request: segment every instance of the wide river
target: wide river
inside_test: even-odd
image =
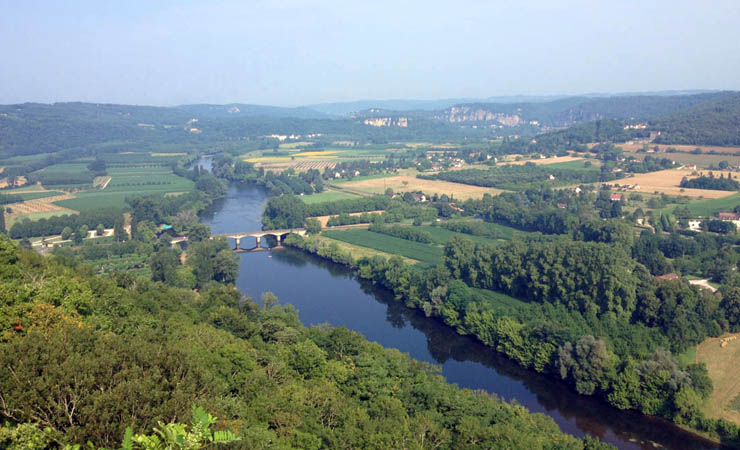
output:
[[[236,286],[246,295],[258,301],[261,293],[268,291],[275,293],[282,304],[292,304],[299,312],[300,318],[306,326],[322,323],[345,327],[360,332],[368,339],[409,354],[412,358],[440,365],[447,380],[464,388],[481,389],[527,407],[530,411],[547,414],[555,420],[563,431],[578,436],[590,434],[624,449],[713,449],[718,447],[699,437],[684,431],[663,420],[628,411],[620,411],[596,399],[579,395],[557,380],[522,369],[507,359],[474,339],[456,334],[454,330],[396,302],[388,292],[354,276],[353,272],[344,267],[292,249],[285,248],[262,252],[240,253],[240,272]],[[210,226],[214,234],[261,230],[260,216],[268,196],[263,189],[253,186],[230,185],[227,198],[220,200],[202,215],[202,222]],[[243,238],[241,246],[246,249],[254,246],[254,241]]]

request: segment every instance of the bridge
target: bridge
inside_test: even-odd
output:
[[[218,234],[212,235],[212,238],[220,237],[234,239],[235,243],[234,251],[255,251],[261,249],[261,240],[263,237],[270,236],[276,239],[278,247],[282,245],[282,241],[288,234],[297,234],[302,236],[306,235],[307,232],[305,228],[296,228],[292,229],[271,230],[233,233]],[[256,240],[256,244],[254,248],[250,249],[242,249],[240,246],[240,240],[247,237],[254,237]]]

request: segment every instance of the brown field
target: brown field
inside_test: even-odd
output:
[[[680,152],[690,152],[698,148],[699,148],[705,153],[712,151],[723,153],[740,153],[740,147],[725,147],[715,146],[693,145],[675,145],[653,144],[649,144],[649,148],[652,149],[657,145],[660,152],[664,152],[669,147],[675,148]],[[626,151],[635,151],[643,149],[643,143],[625,143],[623,144],[614,144],[617,146],[622,148]],[[588,144],[591,146],[595,144]]]
[[[705,169],[710,165],[718,166],[721,161],[727,161],[731,166],[738,167],[740,166],[740,152],[736,155],[721,155],[701,154],[697,155],[689,153],[655,153],[647,155],[657,158],[665,158],[676,161],[677,163],[682,165],[687,164],[696,164],[698,168],[703,168]],[[627,157],[632,156],[639,159],[645,158],[646,154],[633,152],[624,152],[624,156]]]
[[[326,228],[328,220],[332,217],[337,216],[335,215],[328,215],[326,216],[317,216],[313,218],[317,219],[321,224],[322,228]],[[349,213],[350,216],[356,216],[361,215],[367,213],[382,213],[386,211],[382,210],[377,210],[375,211],[363,212],[353,213]]]
[[[71,214],[77,214],[78,212],[70,209],[61,207],[52,203],[53,202],[74,198],[74,196],[67,194],[15,203],[8,205],[13,212],[7,215],[10,222],[17,220],[22,216],[40,213],[59,212],[65,212]]]
[[[740,378],[736,375],[740,367],[740,338],[728,342],[725,348],[720,347],[720,338],[709,338],[697,346],[696,353],[696,361],[705,363],[710,377],[714,386],[712,393],[703,406],[706,416],[722,418],[740,424],[740,411],[733,409],[730,404],[740,393]],[[727,334],[722,337],[740,336],[739,334]]]
[[[615,181],[619,185],[632,184],[640,184],[639,192],[651,194],[655,192],[664,193],[670,195],[683,195],[695,198],[721,198],[731,195],[736,192],[730,191],[726,191],[680,188],[679,185],[683,177],[687,177],[691,178],[694,171],[682,169],[670,169],[660,171],[636,175],[631,177],[623,178]],[[726,176],[730,172],[714,171],[715,177],[722,173]]]
[[[584,160],[580,157],[568,156],[560,156],[562,157],[544,158],[545,159],[540,158],[527,160],[513,161],[502,161],[497,164],[523,165],[529,162],[533,163],[537,165],[545,165],[564,162],[577,161]]]
[[[322,171],[326,168],[334,168],[337,163],[333,161],[328,161],[304,159],[297,159],[292,161],[269,163],[259,163],[254,166],[263,168],[267,171],[271,171],[280,172],[291,168],[298,172],[304,172],[312,169],[316,169]]]
[[[470,198],[480,198],[486,193],[493,195],[497,195],[503,191],[499,189],[473,186],[444,181],[434,180],[425,180],[410,176],[402,175],[399,176],[348,182],[342,184],[342,188],[348,188],[357,191],[362,191],[370,193],[381,194],[388,188],[392,188],[396,192],[411,192],[420,191],[427,195],[431,195],[435,193],[451,195],[456,199],[463,200]]]

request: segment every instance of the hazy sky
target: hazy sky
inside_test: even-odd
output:
[[[479,97],[526,94],[562,94],[707,88],[740,90],[740,1],[627,0],[591,1],[380,0],[172,1],[167,0],[91,1],[0,0],[0,103],[82,101],[163,105],[230,102],[289,105],[362,99]]]

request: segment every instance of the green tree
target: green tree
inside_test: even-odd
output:
[[[5,209],[1,204],[0,206],[0,232],[5,233],[7,232],[6,227],[5,218],[4,211],[5,213]]]
[[[312,234],[318,233],[322,230],[321,224],[319,220],[314,218],[308,218],[305,222],[305,226],[307,231]]]
[[[175,250],[167,248],[163,248],[151,254],[150,265],[153,281],[160,281],[170,285],[175,285],[177,281],[177,268],[179,264],[177,253]]]
[[[122,242],[128,239],[128,236],[125,230],[124,225],[124,219],[123,215],[119,215],[121,216],[116,217],[114,224],[114,238],[116,242]]]
[[[71,235],[72,235],[73,231],[69,226],[67,226],[62,230],[61,235],[62,240],[66,240],[70,239]]]
[[[99,236],[103,236],[105,229],[104,225],[101,223],[102,224],[98,224],[96,228],[96,235]]]
[[[307,214],[307,209],[306,205],[299,197],[292,195],[283,195],[269,199],[263,215],[263,229],[277,229],[296,228],[303,227]]]

